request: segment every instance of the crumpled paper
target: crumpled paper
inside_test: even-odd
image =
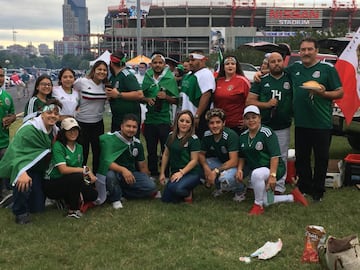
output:
[[[283,244],[280,238],[279,238],[277,242],[271,242],[269,241],[265,243],[262,247],[258,249],[249,256],[253,257],[258,257],[258,259],[266,260],[271,258],[278,254],[281,250]]]

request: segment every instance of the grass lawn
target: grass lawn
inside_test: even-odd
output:
[[[123,209],[115,210],[108,204],[90,210],[79,220],[66,218],[62,212],[50,206],[45,213],[32,215],[32,224],[21,226],[14,223],[14,217],[9,209],[0,209],[0,226],[1,230],[0,247],[0,269],[275,269],[319,269],[319,264],[302,264],[301,259],[304,243],[305,226],[310,225],[322,225],[327,233],[339,237],[360,232],[358,203],[360,192],[353,187],[345,187],[338,190],[328,189],[322,202],[315,204],[310,199],[310,206],[306,208],[298,204],[283,203],[267,207],[264,215],[257,217],[250,217],[246,214],[253,204],[253,194],[248,194],[246,201],[239,204],[232,201],[232,194],[226,194],[219,198],[212,198],[211,191],[201,186],[195,189],[195,200],[193,205],[176,204],[165,204],[158,200],[137,200],[125,201]],[[283,249],[277,256],[267,261],[253,259],[249,265],[238,260],[239,256],[248,256],[267,241],[276,241],[280,237],[283,242]],[[334,136],[331,147],[331,158],[342,158],[352,151],[345,138]]]

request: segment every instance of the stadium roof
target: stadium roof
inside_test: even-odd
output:
[[[259,0],[255,1],[247,0],[236,0],[235,2],[236,6],[241,7],[254,6],[256,3],[256,7],[264,7],[262,8],[271,7],[284,7],[307,8],[311,7],[314,8],[331,8],[333,4],[333,0]],[[233,0],[152,0],[152,5],[155,6],[230,6],[233,4]],[[353,8],[352,0],[337,0],[336,4],[338,8]],[[359,6],[360,4],[360,0],[356,0],[356,5]]]

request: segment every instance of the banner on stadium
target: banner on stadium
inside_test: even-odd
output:
[[[225,27],[212,27],[210,33],[210,53],[215,53],[219,51],[224,52],[225,48]]]
[[[136,19],[137,17],[137,0],[126,0],[126,7],[128,10],[130,19]],[[147,16],[149,12],[151,4],[152,4],[152,0],[140,0],[140,8],[141,16],[142,18]]]
[[[280,8],[266,8],[266,26],[270,26],[293,27],[322,27],[323,11],[320,9],[302,9]]]

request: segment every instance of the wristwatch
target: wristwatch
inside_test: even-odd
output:
[[[277,174],[276,176],[276,173],[270,173],[270,176],[276,178]]]
[[[220,174],[220,170],[218,168],[214,168],[214,170],[217,176],[221,175]]]

